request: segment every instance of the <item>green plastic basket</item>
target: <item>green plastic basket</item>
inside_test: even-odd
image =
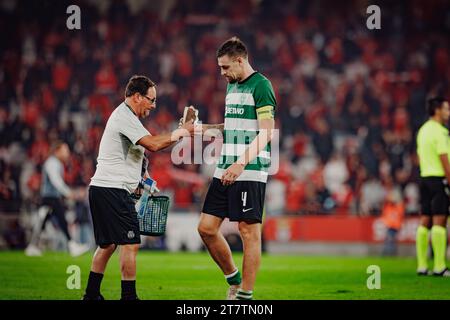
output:
[[[141,208],[138,213],[138,218],[139,222],[140,232],[142,235],[155,236],[160,236],[164,234],[166,230],[168,211],[169,206],[170,202],[169,197],[165,196],[149,196],[146,202]]]

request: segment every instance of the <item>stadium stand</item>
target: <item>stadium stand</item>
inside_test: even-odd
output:
[[[200,110],[200,118],[206,123],[221,123],[223,119],[225,81],[220,76],[215,54],[218,45],[231,35],[237,35],[249,45],[250,59],[273,83],[278,103],[276,114],[277,127],[280,131],[280,167],[277,174],[271,177],[267,187],[267,217],[312,215],[376,217],[381,214],[386,194],[394,189],[400,191],[406,217],[418,214],[418,162],[415,152],[415,133],[426,117],[425,102],[429,95],[450,96],[450,52],[449,48],[450,16],[446,1],[410,1],[408,6],[383,0],[382,30],[367,30],[366,25],[366,3],[362,1],[282,1],[217,1],[196,0],[146,1],[87,1],[79,1],[82,8],[82,30],[66,30],[67,2],[25,1],[4,1],[0,3],[0,117],[0,222],[7,247],[21,247],[24,240],[22,217],[27,217],[38,205],[41,167],[53,140],[63,138],[72,150],[72,158],[66,169],[65,180],[72,186],[86,186],[94,172],[97,150],[106,119],[123,98],[121,91],[130,75],[140,73],[148,75],[158,84],[158,107],[144,123],[152,134],[175,128],[185,106],[192,104]],[[150,156],[150,170],[160,189],[172,198],[173,211],[199,211],[212,172],[211,166],[194,164],[173,165],[168,152]],[[73,206],[76,221],[86,222],[85,206],[78,204]]]

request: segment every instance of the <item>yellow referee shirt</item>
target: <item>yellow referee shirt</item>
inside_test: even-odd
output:
[[[417,134],[417,153],[419,157],[420,167],[420,177],[445,177],[445,172],[441,162],[439,156],[443,154],[448,154],[450,149],[449,136],[449,132],[447,128],[435,120],[430,119],[422,125]]]

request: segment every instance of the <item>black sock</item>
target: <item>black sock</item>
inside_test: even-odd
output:
[[[121,286],[122,290],[121,297],[122,300],[135,300],[137,299],[136,288],[136,281],[134,280],[122,280],[121,282]]]
[[[88,282],[86,290],[86,295],[90,297],[96,297],[100,295],[100,288],[101,282],[103,278],[103,274],[91,271],[89,275]]]

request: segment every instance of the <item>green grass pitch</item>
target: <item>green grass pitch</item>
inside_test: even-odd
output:
[[[360,299],[450,299],[450,278],[418,277],[415,273],[416,264],[414,258],[388,258],[326,257],[275,255],[264,254],[253,297],[258,300],[296,300],[343,299],[347,300]],[[56,299],[79,300],[82,296],[88,276],[92,253],[74,259],[65,253],[57,253],[45,252],[42,257],[26,257],[23,252],[0,252],[0,299],[16,300],[27,299],[40,299],[51,300]],[[207,253],[172,253],[149,251],[139,251],[137,263],[137,291],[141,299],[160,300],[202,300],[207,299],[220,300],[224,299],[227,287],[224,277]],[[108,301],[120,299],[120,277],[118,256],[116,252],[111,259],[106,271],[102,286],[102,293]],[[69,276],[66,272],[69,265],[78,265],[81,270],[81,289],[68,290],[66,283]],[[368,290],[366,283],[369,275],[366,268],[371,265],[378,265],[381,270],[381,289]],[[234,254],[236,263],[241,266],[242,254]]]

